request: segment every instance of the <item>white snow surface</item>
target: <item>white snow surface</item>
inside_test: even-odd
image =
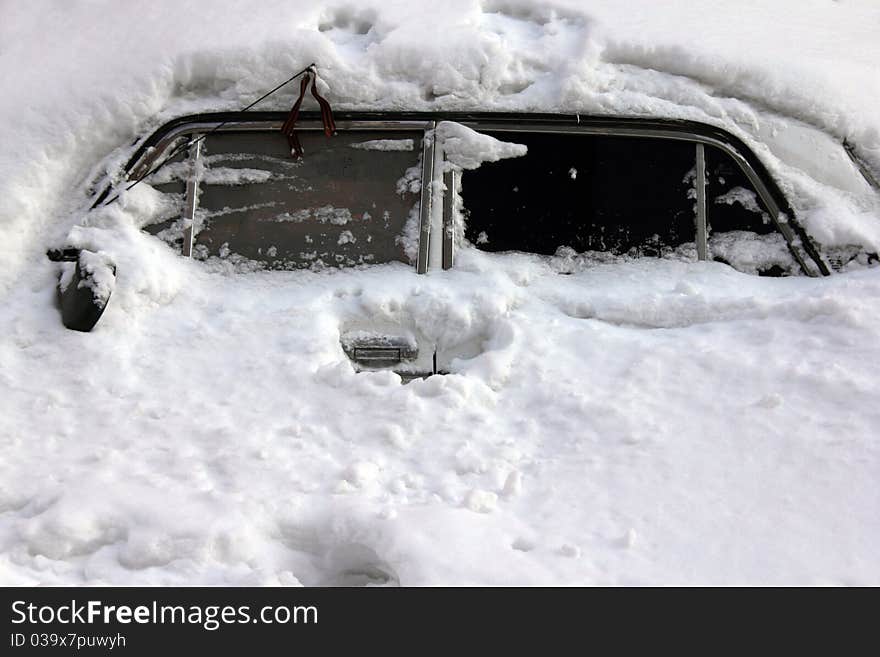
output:
[[[690,118],[722,126],[749,142],[788,193],[808,230],[822,243],[880,245],[878,201],[848,171],[833,143],[847,137],[875,167],[880,160],[880,6],[869,0],[756,1],[527,3],[507,0],[336,2],[128,3],[95,1],[0,3],[0,357],[0,583],[7,584],[734,584],[880,584],[880,462],[877,436],[880,419],[880,269],[861,269],[823,279],[760,279],[717,263],[646,259],[577,265],[554,258],[461,250],[454,270],[419,276],[402,264],[337,271],[236,273],[227,266],[184,259],[140,227],[176,211],[169,199],[144,183],[101,211],[87,213],[90,186],[120,169],[139,139],[166,121],[191,112],[239,108],[310,62],[318,62],[322,89],[335,108],[563,111]],[[355,372],[339,344],[345,327],[392,326],[457,354],[446,374],[403,384],[393,372]],[[102,320],[89,335],[63,329],[55,303],[59,266],[44,259],[45,248],[62,244],[94,250],[117,265],[115,288]],[[292,86],[261,109],[288,108],[295,92]],[[756,260],[773,245],[755,245]]]

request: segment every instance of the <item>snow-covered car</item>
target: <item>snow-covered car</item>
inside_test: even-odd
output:
[[[238,271],[362,267],[391,262],[409,263],[416,274],[453,267],[459,249],[537,254],[551,258],[559,274],[571,273],[579,264],[642,257],[721,261],[743,272],[765,276],[828,275],[853,263],[870,264],[877,255],[856,244],[824,248],[803,228],[795,206],[752,148],[725,129],[687,120],[548,114],[351,112],[340,114],[331,133],[319,114],[303,114],[296,123],[298,154],[280,131],[289,117],[277,112],[186,115],[164,125],[141,141],[118,178],[125,183],[146,181],[160,196],[143,229],[186,257],[220,261]],[[403,327],[354,326],[342,332],[342,347],[358,368],[392,367],[405,376],[434,374],[462,353],[453,346],[428,349],[428,340]],[[100,254],[68,247],[62,253],[79,264],[66,266],[60,285],[66,326],[90,331],[104,310],[112,288],[115,265]],[[823,161],[819,174],[850,194],[871,196],[876,179],[848,145],[835,143],[819,131],[802,128],[771,144],[804,167],[816,166],[804,157]],[[113,192],[107,185],[93,203],[99,209]]]
[[[871,180],[880,174],[880,5],[874,0],[835,2],[535,0],[269,0],[127,3],[104,0],[4,3],[0,12],[0,304],[0,582],[8,584],[312,585],[397,582],[404,585],[879,584],[880,268],[880,196]],[[319,93],[332,105],[335,136],[309,94],[295,125],[303,155],[295,158],[286,126],[302,85],[293,75],[314,62]]]

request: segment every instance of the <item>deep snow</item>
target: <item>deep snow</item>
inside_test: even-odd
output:
[[[461,252],[456,270],[418,276],[402,265],[324,272],[235,272],[221,262],[190,262],[138,228],[169,209],[147,184],[84,221],[88,185],[125,162],[134,141],[170,118],[198,110],[238,108],[312,60],[317,62],[336,108],[490,109],[660,114],[722,124],[751,143],[793,198],[813,235],[826,244],[880,244],[878,203],[840,159],[833,141],[848,137],[875,164],[880,161],[879,7],[868,1],[629,3],[625,13],[611,0],[553,5],[453,0],[446,3],[235,3],[235,10],[210,3],[127,5],[106,2],[0,3],[0,256],[0,583],[308,584],[382,582],[409,584],[880,583],[880,490],[877,430],[880,408],[880,274],[873,268],[822,279],[769,279],[740,274],[720,264],[648,259],[607,263]],[[392,373],[354,373],[339,342],[346,328],[372,324],[410,328],[438,344],[462,347],[450,374],[404,384]],[[64,330],[54,300],[59,267],[44,260],[45,248],[66,243],[104,245],[120,272],[106,315],[91,335]],[[289,106],[292,89],[264,109]]]

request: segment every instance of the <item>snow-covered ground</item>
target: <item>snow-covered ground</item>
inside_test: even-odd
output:
[[[598,0],[547,5],[508,1],[451,0],[445,3],[219,3],[0,2],[0,583],[263,584],[397,582],[404,584],[587,584],[706,583],[880,584],[880,440],[880,269],[857,270],[824,279],[751,277],[719,264],[647,259],[581,267],[561,277],[552,259],[463,251],[455,270],[418,276],[401,264],[346,271],[234,273],[180,257],[138,228],[152,201],[145,184],[82,232],[89,181],[126,161],[133,141],[168,119],[198,110],[238,108],[314,60],[336,108],[513,109],[685,117],[722,125],[752,144],[791,196],[807,227],[822,243],[880,245],[880,217],[875,198],[834,181],[837,162],[816,157],[799,168],[783,155],[805,151],[785,134],[820,130],[830,142],[848,137],[875,166],[880,160],[880,7],[873,1],[626,3]],[[477,353],[453,364],[452,373],[404,384],[392,373],[354,373],[338,341],[344,327],[369,321],[414,328],[438,344],[470,342]],[[55,303],[58,266],[45,260],[45,248],[99,232],[120,268],[114,296],[95,332],[80,334],[63,329]],[[263,109],[289,107],[292,89]]]

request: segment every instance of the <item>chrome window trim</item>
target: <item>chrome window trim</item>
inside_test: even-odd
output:
[[[696,154],[695,184],[696,192],[696,207],[695,218],[696,224],[695,239],[697,255],[699,260],[707,260],[709,256],[708,249],[708,236],[706,196],[706,170],[705,145],[701,143],[696,143]]]
[[[445,189],[443,197],[443,237],[442,270],[451,269],[454,265],[455,216],[458,210],[460,172],[450,168],[444,174],[443,182]]]
[[[202,139],[198,139],[193,145],[193,151],[190,156],[189,160],[193,171],[187,179],[185,201],[185,206],[183,218],[186,224],[183,240],[182,249],[182,255],[186,257],[191,257],[194,237],[194,223],[195,214],[198,204],[199,178],[199,163],[201,156]]]
[[[435,158],[435,136],[433,131],[435,127],[435,122],[431,121],[423,139],[422,160],[422,169],[419,212],[419,242],[416,269],[419,274],[427,273],[430,263],[431,227],[432,209],[434,186]]]
[[[819,276],[825,274],[804,251],[799,238],[788,223],[788,217],[782,210],[761,177],[739,150],[722,140],[692,132],[667,130],[653,127],[646,128],[619,126],[534,124],[523,122],[515,125],[491,122],[462,120],[460,123],[478,132],[518,132],[562,134],[574,134],[665,139],[714,146],[729,155],[747,177],[766,206],[777,229],[784,237],[793,256],[805,273],[810,276]]]
[[[845,139],[842,143],[842,146],[847,155],[854,164],[868,185],[877,191],[880,191],[880,181],[866,161],[861,157],[852,143]]]
[[[434,237],[428,240],[428,264],[429,268],[436,268],[441,266],[444,246],[443,216],[445,204],[444,181],[444,161],[445,157],[442,148],[436,143],[437,139],[433,131],[433,159],[430,201],[430,232]]]

